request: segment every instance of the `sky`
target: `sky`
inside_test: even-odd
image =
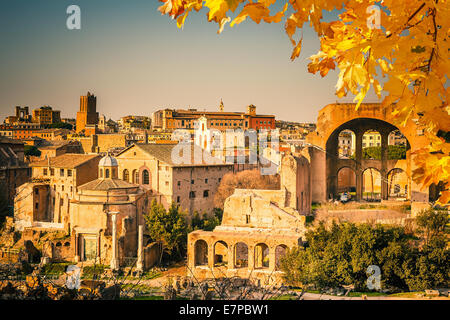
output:
[[[156,10],[162,3],[155,0],[38,0],[0,0],[0,120],[14,113],[14,106],[29,106],[33,109],[47,104],[60,111],[63,118],[75,118],[79,107],[79,97],[89,91],[97,96],[97,112],[115,120],[130,114],[150,116],[153,111],[163,108],[196,108],[200,110],[217,110],[222,98],[226,111],[245,111],[248,104],[255,104],[258,114],[273,114],[280,120],[303,122],[315,122],[320,108],[337,101],[352,101],[352,97],[340,100],[334,95],[338,72],[332,71],[324,78],[307,72],[308,57],[318,51],[319,41],[310,28],[303,30],[303,48],[300,56],[294,63],[290,59],[292,46],[284,30],[284,22],[276,24],[257,24],[249,20],[231,28],[227,25],[221,35],[217,34],[217,24],[207,22],[205,10],[189,15],[183,30],[177,28],[175,21]],[[81,30],[70,30],[66,28],[67,6],[77,4],[81,10]],[[366,102],[376,101],[373,94],[366,96]]]

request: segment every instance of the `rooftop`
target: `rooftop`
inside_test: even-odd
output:
[[[86,190],[105,191],[113,189],[118,189],[137,188],[138,186],[122,180],[118,179],[96,179],[78,187],[79,190]]]
[[[31,163],[30,164],[31,167],[48,167],[50,162],[50,167],[63,168],[75,168],[95,158],[100,158],[100,156],[96,154],[74,154],[68,153],[62,155]]]
[[[142,150],[146,153],[163,162],[173,167],[181,167],[204,166],[223,166],[230,165],[217,158],[214,158],[215,160],[213,164],[204,162],[204,156],[201,163],[194,163],[194,152],[205,152],[203,149],[195,145],[190,145],[191,149],[191,163],[187,164],[183,163],[179,164],[172,161],[172,153],[174,148],[180,144],[175,144],[171,143],[169,144],[135,144],[119,153],[118,156],[127,150],[134,147],[140,148]],[[184,156],[180,152],[180,157]],[[211,155],[208,156],[212,157]]]

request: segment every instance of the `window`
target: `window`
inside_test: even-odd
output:
[[[110,173],[109,169],[105,169],[105,178],[109,178],[110,177]]]
[[[62,191],[64,191],[64,185],[62,185],[61,188]]]
[[[53,187],[53,188],[56,192],[56,183]]]
[[[39,204],[37,201],[35,204],[35,209],[37,210],[39,208]]]
[[[189,196],[190,199],[192,199],[196,197],[195,191],[190,191]]]
[[[180,196],[177,196],[177,203],[180,203]]]
[[[64,169],[60,169],[60,176],[63,177],[64,177]]]
[[[208,179],[205,179],[205,184],[209,183],[208,182]]]
[[[191,184],[194,184],[194,180],[191,180]]]
[[[221,182],[221,178],[218,178],[218,182],[220,183]]]
[[[103,169],[100,169],[99,174],[100,174],[100,178],[103,178]]]
[[[35,190],[35,194],[38,195],[39,195],[39,190],[37,187]]]
[[[123,170],[123,180],[129,182],[129,173],[127,169]]]
[[[50,175],[53,176],[54,176],[54,168],[50,168]]]
[[[72,170],[70,169],[67,170],[67,175],[68,177],[72,176]]]
[[[133,170],[133,181],[134,179],[133,183],[138,184],[139,184],[139,172],[137,170]]]
[[[179,186],[181,186],[181,181],[178,181],[177,184]]]
[[[142,183],[146,185],[150,184],[149,183],[149,174],[148,170],[143,170],[142,177]]]
[[[209,190],[204,190],[203,195],[204,199],[205,198],[209,197]]]
[[[48,173],[48,171],[45,167],[43,170],[43,174],[45,177]]]

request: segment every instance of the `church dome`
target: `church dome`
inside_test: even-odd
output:
[[[99,160],[99,166],[103,167],[108,166],[106,167],[118,166],[118,164],[117,160],[113,157],[109,155],[106,155],[106,156]]]

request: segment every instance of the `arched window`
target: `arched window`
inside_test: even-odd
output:
[[[110,173],[109,169],[105,169],[105,178],[109,178],[110,177]]]
[[[139,174],[138,170],[133,170],[133,183],[135,184],[139,184]]]
[[[194,256],[195,260],[194,262],[196,266],[203,265],[208,265],[208,244],[203,240],[197,240],[195,244],[194,251]]]
[[[129,182],[129,171],[126,169],[124,169],[123,172],[123,180]]]
[[[143,170],[142,175],[142,184],[148,185],[149,183],[149,174],[148,170]]]
[[[100,178],[103,178],[103,169],[100,169],[99,174],[100,174]]]

